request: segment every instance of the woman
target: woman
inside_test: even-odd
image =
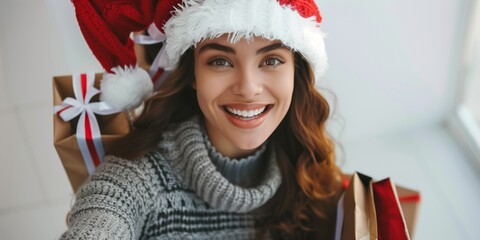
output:
[[[153,21],[148,30],[150,38],[162,33],[157,27],[163,25],[166,41],[149,70],[154,79],[166,76],[158,67],[170,71],[156,92],[146,100],[141,114],[134,122],[132,131],[80,189],[70,215],[69,230],[62,235],[62,239],[229,239],[331,239],[334,228],[334,212],[340,175],[334,159],[334,147],[325,130],[325,123],[329,115],[329,105],[315,88],[315,81],[323,74],[326,64],[322,33],[318,29],[321,18],[314,1],[228,0],[183,1],[181,8],[173,3],[145,1],[113,4],[74,0],[80,25],[89,45],[106,69],[118,63],[126,65],[129,61],[102,61],[106,49],[94,45],[95,36],[91,32],[92,11],[103,13],[108,26],[123,40],[119,30],[128,33],[141,30]],[[115,70],[102,81],[102,100],[119,108],[138,105],[140,97],[117,100],[108,95],[110,85],[119,84],[125,79],[145,75],[138,69]],[[125,16],[140,16],[131,9],[143,13],[142,27],[117,27],[125,22]],[[121,13],[122,21],[113,20],[105,9]],[[124,95],[150,95],[143,87]]]

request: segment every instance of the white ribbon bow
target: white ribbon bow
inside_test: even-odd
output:
[[[104,151],[101,139],[101,134],[95,114],[103,115],[107,115],[119,112],[120,111],[111,107],[106,102],[98,102],[90,103],[91,98],[101,92],[94,87],[95,74],[91,73],[85,74],[73,74],[72,79],[73,87],[75,98],[67,97],[61,104],[54,107],[54,112],[65,121],[69,121],[80,115],[77,125],[76,134],[77,142],[88,170],[89,174],[92,174],[97,166],[103,161]]]

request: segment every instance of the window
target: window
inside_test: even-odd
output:
[[[460,78],[461,86],[458,101],[454,115],[450,122],[451,128],[456,136],[462,143],[477,161],[480,165],[480,2],[475,0],[472,7],[470,20],[466,35],[463,56],[463,61]]]

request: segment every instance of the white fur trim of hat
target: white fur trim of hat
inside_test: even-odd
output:
[[[243,38],[250,39],[255,36],[271,40],[279,40],[294,51],[299,52],[310,64],[314,72],[316,81],[323,75],[327,66],[327,56],[324,41],[324,33],[320,31],[319,25],[314,16],[305,18],[287,4],[282,5],[275,0],[184,0],[182,5],[177,7],[172,16],[164,25],[164,30],[166,37],[165,51],[167,62],[167,70],[171,70],[176,67],[182,54],[189,48],[206,39],[216,38],[228,32],[231,43]]]

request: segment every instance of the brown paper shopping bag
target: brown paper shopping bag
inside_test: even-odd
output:
[[[368,176],[359,173],[355,173],[352,177],[346,190],[343,197],[343,221],[340,240],[354,240],[377,239],[376,217],[373,194],[371,186],[373,180]]]
[[[339,201],[337,208],[337,226],[335,239],[339,240],[354,239],[380,239],[379,232],[380,228],[384,229],[384,222],[378,223],[377,214],[384,215],[384,212],[378,213],[375,201],[374,185],[381,182],[374,182],[370,177],[356,172],[354,175],[344,175],[344,188],[346,189]],[[419,192],[401,186],[397,186],[391,182],[392,186],[396,194],[396,198],[394,200],[399,202],[401,213],[407,228],[405,232],[412,238],[416,221],[420,200],[420,196]]]
[[[419,192],[402,186],[396,185],[395,187],[399,200],[406,224],[410,234],[410,238],[413,238],[414,233],[419,211],[420,204],[421,198]]]
[[[74,192],[76,192],[82,183],[86,180],[89,175],[89,170],[81,151],[76,133],[78,128],[79,121],[82,117],[76,117],[68,121],[64,121],[59,114],[54,114],[54,145],[69,179]],[[127,116],[123,112],[107,115],[91,114],[89,119],[86,115],[85,120],[90,123],[94,120],[98,123],[99,132],[101,132],[101,139],[91,139],[83,145],[88,151],[94,149],[98,144],[102,144],[103,151],[107,152],[115,146],[115,141],[129,133],[130,125]],[[54,106],[59,106],[63,104],[66,99],[75,100],[76,94],[74,88],[75,84],[73,80],[78,75],[60,76],[53,78]],[[99,83],[102,76],[101,74],[84,75],[89,76],[91,81],[94,77],[94,90],[98,89]],[[98,91],[93,95],[96,95],[88,102],[93,103],[98,103]],[[69,111],[73,108],[66,107]],[[102,156],[95,156],[98,158],[104,157]]]

